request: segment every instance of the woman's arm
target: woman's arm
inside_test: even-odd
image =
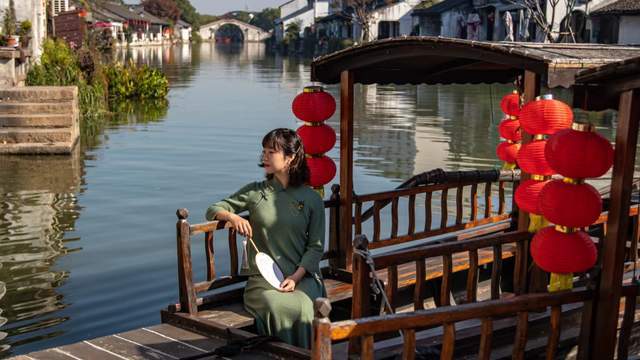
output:
[[[242,235],[250,237],[252,236],[252,230],[249,222],[237,214],[242,212],[248,210],[250,200],[252,191],[256,189],[256,183],[252,183],[245,186],[227,198],[217,202],[210,206],[206,212],[206,219],[210,221],[215,219],[217,220],[228,221],[235,230]]]

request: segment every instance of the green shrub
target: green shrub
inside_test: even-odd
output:
[[[112,99],[130,99],[134,98],[141,99],[158,99],[165,98],[169,90],[169,86],[167,78],[161,71],[151,68],[146,65],[138,67],[132,61],[125,66],[119,63],[107,66],[105,71],[109,85],[109,97]]]

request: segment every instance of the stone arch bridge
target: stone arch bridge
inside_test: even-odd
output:
[[[233,25],[239,28],[242,32],[245,42],[261,42],[271,37],[271,31],[268,32],[260,28],[235,19],[223,19],[200,26],[199,34],[203,40],[215,40],[215,35],[219,28],[225,25]]]

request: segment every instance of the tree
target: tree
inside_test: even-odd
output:
[[[561,0],[507,0],[511,3],[523,7],[531,13],[531,17],[537,25],[537,29],[543,33],[546,42],[555,42],[566,37],[563,36],[555,36],[556,31],[554,29],[556,14],[556,9]],[[563,24],[575,43],[574,33],[571,27],[570,17],[576,4],[576,0],[564,0],[566,8],[566,18],[563,20]],[[550,18],[548,18],[546,13],[547,7],[551,10]]]
[[[260,12],[256,14],[251,20],[250,24],[261,28],[268,31],[274,28],[275,24],[275,20],[280,17],[280,12],[279,8],[265,8]]]
[[[180,19],[181,12],[174,0],[143,0],[142,4],[144,8],[144,10],[158,17],[163,18],[167,18],[173,21],[174,24]]]
[[[177,6],[181,12],[181,18],[185,21],[191,24],[193,28],[199,28],[200,23],[199,22],[199,15],[195,8],[192,5],[189,0],[175,0]]]
[[[353,14],[354,19],[360,26],[362,30],[361,33],[360,40],[365,42],[370,41],[370,28],[373,12],[376,8],[376,5],[380,2],[377,0],[343,0],[342,3],[343,8],[350,8]],[[392,2],[392,0],[385,0],[384,3],[388,4]]]

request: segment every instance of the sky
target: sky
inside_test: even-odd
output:
[[[235,10],[245,10],[245,7],[252,11],[259,11],[267,7],[277,7],[288,0],[190,0],[193,6],[196,8],[199,13],[204,14],[218,15]]]
[[[251,11],[259,11],[267,7],[276,7],[286,2],[288,0],[190,0],[192,5],[196,8],[198,12],[202,14],[221,15],[230,11],[247,9]],[[140,0],[125,0],[126,3],[138,3]]]

